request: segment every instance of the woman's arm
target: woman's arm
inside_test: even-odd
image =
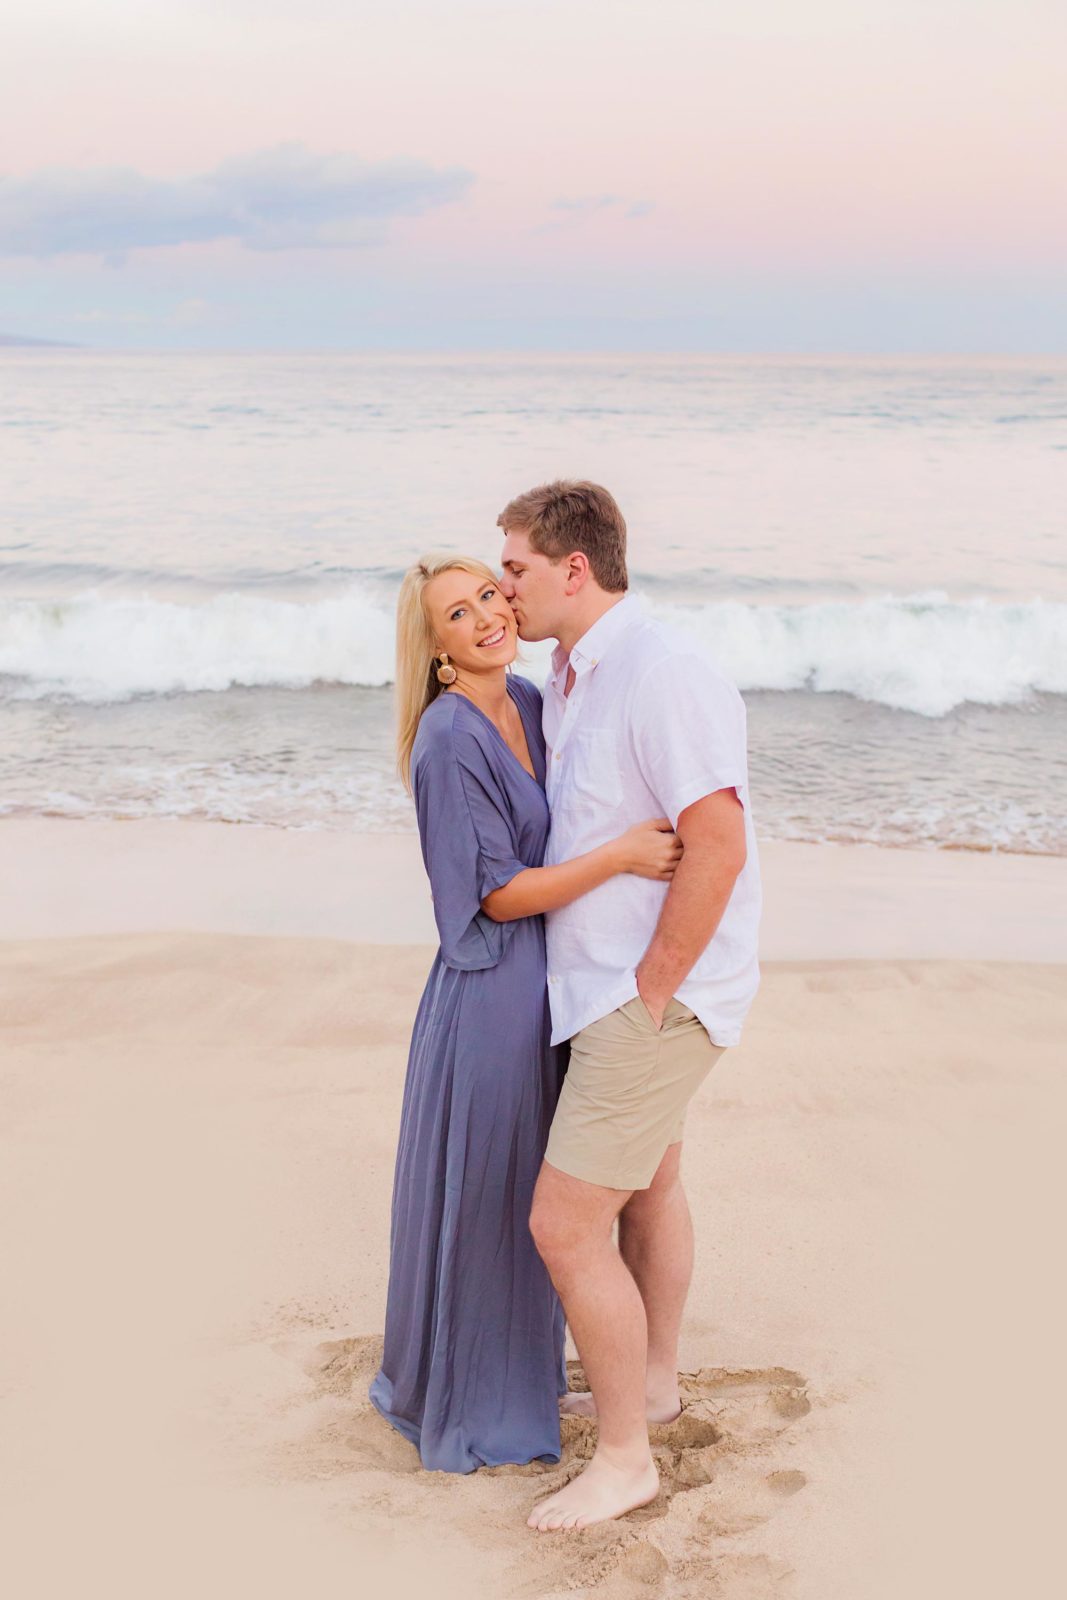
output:
[[[511,921],[563,907],[621,872],[630,872],[669,883],[683,850],[667,818],[657,818],[634,826],[618,837],[568,862],[542,868],[528,868],[516,874],[506,885],[491,892],[481,903],[483,911],[495,922]]]

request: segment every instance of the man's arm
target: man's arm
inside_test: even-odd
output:
[[[638,991],[658,1029],[662,1024],[664,1009],[713,936],[747,857],[743,806],[734,788],[724,788],[703,796],[680,813],[676,830],[685,850],[669,887],[653,937],[637,968]]]

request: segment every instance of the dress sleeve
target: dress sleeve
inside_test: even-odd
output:
[[[527,868],[518,857],[510,808],[476,735],[444,723],[413,767],[412,782],[424,863],[429,879],[442,956],[447,966],[462,970],[481,970],[498,964],[514,932],[515,922],[496,922],[481,910],[481,900]]]
[[[637,759],[647,783],[675,829],[681,812],[704,795],[732,787],[747,811],[748,807],[746,708],[738,689],[705,657],[676,654],[663,659],[646,674],[635,697],[632,720]]]

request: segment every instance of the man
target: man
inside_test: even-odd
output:
[[[744,703],[696,640],[665,628],[628,589],[625,522],[611,494],[593,483],[561,480],[510,501],[498,520],[505,533],[501,588],[513,606],[522,640],[557,639],[543,709],[552,827],[545,864],[574,857],[646,818],[665,815],[683,842],[684,854],[670,884],[621,875],[545,918],[553,1043],[570,1039],[570,1062],[533,1202],[530,1227],[562,1300],[592,1394],[566,1397],[562,1405],[598,1417],[598,1448],[582,1474],[533,1510],[528,1525],[541,1531],[588,1526],[652,1501],[660,1487],[649,1444],[648,1421],[668,1421],[679,1413],[677,1341],[692,1269],[692,1224],[679,1173],[685,1104],[726,1047],[735,1044],[759,981],[757,954],[760,879],[748,793]]]

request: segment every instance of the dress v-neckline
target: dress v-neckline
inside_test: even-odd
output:
[[[527,778],[534,782],[543,794],[544,786],[537,776],[537,762],[531,745],[529,733],[521,704],[518,698],[510,690],[510,680],[505,680],[506,691],[518,711],[529,756],[534,769],[531,773],[516,754],[491,718],[468,696],[461,692],[456,692],[456,697],[465,700],[472,708],[488,725],[508,754]]]

